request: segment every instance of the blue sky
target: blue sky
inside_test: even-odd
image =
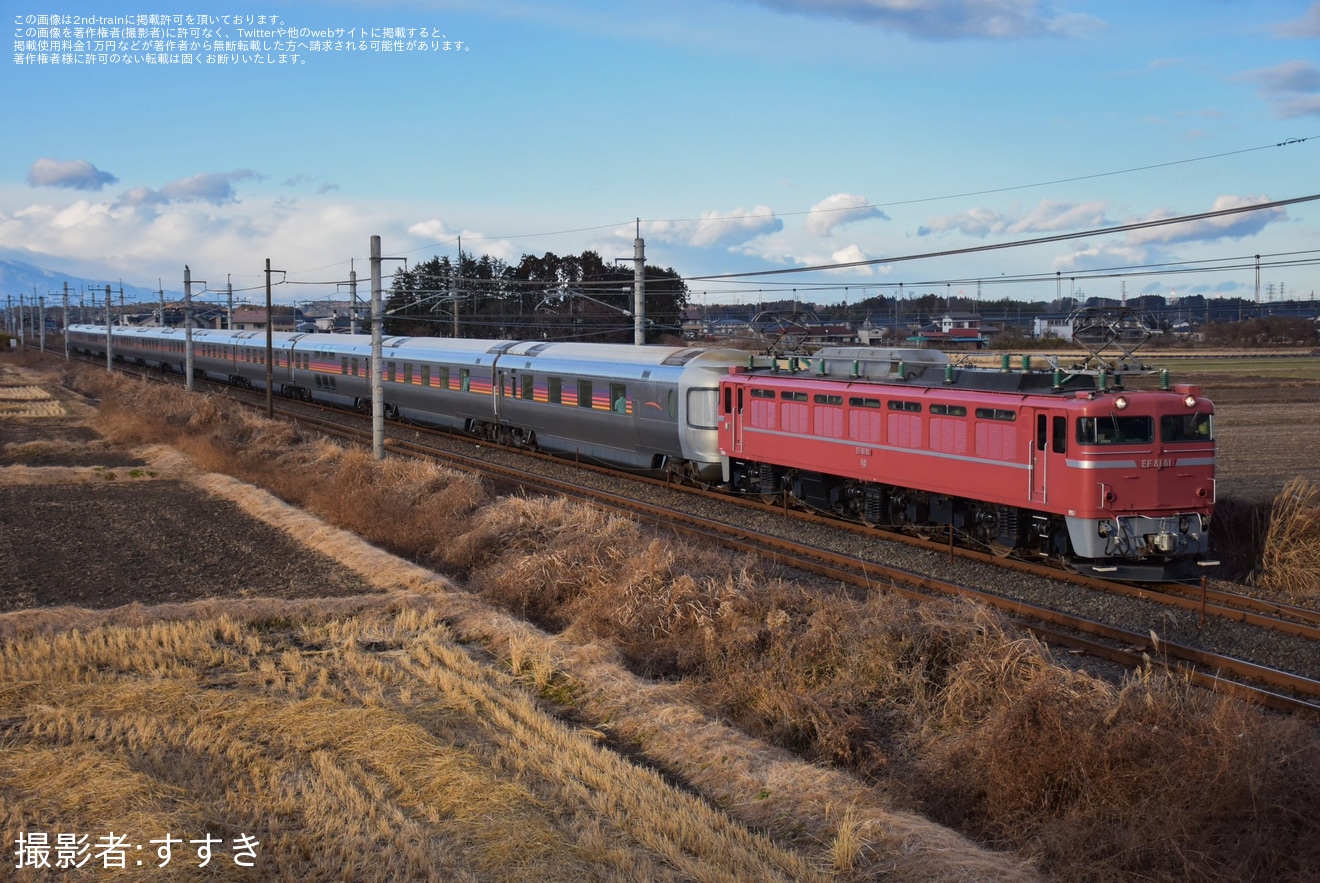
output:
[[[1261,297],[1305,296],[1319,287],[1320,201],[1178,225],[920,260],[896,260],[1320,194],[1320,3],[1273,0],[715,0],[388,2],[154,4],[142,9],[73,0],[58,11],[75,17],[159,14],[271,17],[309,31],[394,28],[451,42],[438,51],[316,51],[314,35],[300,38],[296,64],[206,63],[207,55],[276,57],[277,51],[196,49],[194,64],[42,64],[45,4],[7,4],[13,43],[2,78],[9,131],[0,140],[0,255],[88,278],[180,290],[184,264],[212,287],[258,285],[266,257],[301,285],[281,287],[283,301],[334,295],[352,260],[365,281],[370,235],[381,235],[385,253],[415,262],[462,248],[516,262],[523,253],[599,251],[606,259],[629,258],[639,221],[649,261],[689,276],[694,302],[768,298],[791,292],[817,302],[853,301],[903,282],[905,291],[1045,299],[1061,293],[1255,296],[1254,255],[1262,255]],[[1088,270],[1174,264],[1197,272],[1077,279]],[[728,280],[697,277],[864,262],[861,266]],[[213,24],[216,37],[238,42],[242,23]]]

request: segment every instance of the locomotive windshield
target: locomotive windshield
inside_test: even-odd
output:
[[[1077,420],[1077,439],[1080,444],[1091,445],[1147,444],[1154,440],[1153,418],[1149,416],[1126,416],[1110,415],[1102,417],[1082,417]]]
[[[1213,440],[1213,418],[1211,414],[1198,412],[1193,414],[1179,415],[1163,415],[1160,419],[1160,430],[1161,440],[1166,443],[1205,442]]]

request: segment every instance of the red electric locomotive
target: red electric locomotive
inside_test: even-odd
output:
[[[827,349],[809,358],[754,359],[722,380],[718,434],[729,486],[747,493],[788,493],[804,505],[881,525],[948,528],[998,552],[1060,560],[1076,568],[1134,582],[1186,578],[1206,564],[1208,527],[1215,497],[1213,407],[1196,386],[1164,383],[1160,390],[1128,390],[1105,368],[1080,373],[1002,370],[956,367],[942,354],[921,350]]]

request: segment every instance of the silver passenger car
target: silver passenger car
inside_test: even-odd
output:
[[[717,440],[719,382],[730,366],[746,363],[746,353],[734,350],[557,342],[388,337],[383,340],[380,371],[385,415],[449,428],[500,441],[638,469],[669,469],[704,480],[720,480],[722,469]],[[271,371],[276,391],[299,398],[366,407],[371,397],[371,341],[368,335],[274,333]],[[266,373],[264,332],[194,331],[194,369],[213,378],[264,389]],[[115,328],[116,355],[148,365],[184,371],[184,331],[167,328]],[[71,326],[71,340],[92,352],[104,352],[104,326]]]

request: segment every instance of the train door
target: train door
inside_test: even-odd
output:
[[[1043,505],[1049,502],[1049,484],[1052,476],[1061,481],[1065,474],[1067,447],[1067,417],[1064,413],[1038,411],[1033,414],[1033,430],[1030,461],[1031,481],[1030,500]]]
[[[743,419],[744,387],[740,384],[725,383],[723,387],[723,408],[730,436],[730,454],[740,454],[743,450]]]
[[[501,368],[496,371],[496,381],[493,387],[493,412],[496,423],[502,422],[503,413],[503,400],[506,395],[517,395],[512,389],[506,394],[506,382],[517,384],[517,372],[510,372],[505,369]]]

